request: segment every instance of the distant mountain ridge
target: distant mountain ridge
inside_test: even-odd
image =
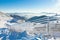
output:
[[[58,19],[55,17],[50,16],[52,17],[44,15],[41,16],[35,16],[27,20],[27,21],[39,23],[43,23],[41,24],[48,23],[50,21],[54,21]]]
[[[39,23],[37,22],[42,23],[48,23],[45,21],[48,21],[47,19],[49,18],[49,21],[53,21],[57,20],[58,19],[53,16],[55,15],[51,16],[48,16],[44,14],[50,14],[50,13],[42,12],[43,14],[44,15],[37,16],[38,15],[34,16],[34,14],[32,17],[28,18],[29,16],[26,17],[27,14],[29,14],[29,13],[23,14],[25,13],[12,13],[10,14],[9,12],[10,17],[14,18],[9,22],[13,22],[12,23],[17,21],[21,19],[25,20],[26,22],[30,21],[28,22],[34,22]],[[52,12],[51,15],[52,14],[53,14]],[[24,16],[23,17],[23,15],[24,15]],[[31,15],[30,14],[30,16],[31,16]],[[44,18],[46,19],[43,19]],[[41,20],[43,21],[40,21]]]
[[[24,14],[21,13],[3,13],[3,12],[0,12],[1,17],[0,18],[2,18],[2,20],[6,20],[6,21],[8,20],[9,21],[8,19],[10,19],[10,21],[11,23],[16,23],[18,20],[22,20],[22,19],[25,20],[25,22],[35,22],[35,23],[47,23],[48,21],[47,19],[49,18],[49,21],[54,21],[57,20],[57,18],[53,16],[47,16],[47,15],[45,15],[46,14],[46,12],[42,12],[44,15],[37,16],[37,15],[36,16],[32,16],[32,17],[28,18],[29,16],[26,17],[26,16],[23,16]],[[12,19],[10,19],[11,17]],[[26,13],[29,14],[29,13]],[[45,14],[44,13],[45,13]],[[50,14],[50,13],[49,13]],[[22,14],[22,15],[21,14]],[[30,15],[31,16],[31,15]],[[7,20],[6,19],[7,19]]]

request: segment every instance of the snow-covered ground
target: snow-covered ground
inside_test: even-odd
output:
[[[50,40],[60,40],[60,38],[55,38],[57,39],[50,38],[52,39],[47,39]]]
[[[45,27],[47,27],[47,24],[35,23],[35,22],[25,22],[26,21],[22,22],[19,20],[18,23],[10,23],[6,21],[12,19],[10,16],[7,16],[6,14],[3,13],[0,13],[0,28],[7,28],[12,31],[15,32],[15,31],[19,33],[20,31],[21,33],[23,32],[26,31],[27,35],[30,35],[28,36],[29,37],[29,36],[34,36],[35,37],[35,34],[39,34],[42,33],[42,30],[43,32],[47,32]],[[60,26],[60,24],[58,26],[57,25],[55,25],[55,23],[54,22],[52,22],[49,24],[50,29],[49,28],[51,34],[55,33],[56,31],[52,31],[52,28],[54,28],[55,26],[57,26],[56,28],[57,28],[56,30],[59,32],[60,32],[59,30],[57,30],[57,29],[59,29]],[[38,40],[42,40],[40,38],[37,37],[36,39]],[[56,40],[60,40],[60,38],[56,38]],[[0,37],[0,40],[2,40],[3,37]],[[52,38],[48,40],[55,40]],[[32,16],[33,16],[33,15]],[[54,23],[54,24],[53,23]],[[38,28],[38,29],[37,29]],[[55,29],[54,29],[55,30]],[[0,30],[1,31],[1,30]],[[52,32],[51,31],[52,31]],[[5,35],[5,34],[4,35]],[[10,34],[9,34],[10,35]],[[57,35],[57,34],[56,34]],[[59,35],[59,34],[58,34]],[[17,35],[16,36],[17,36]]]

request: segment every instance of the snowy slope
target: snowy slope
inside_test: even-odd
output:
[[[0,13],[0,28],[5,28],[6,26],[4,25],[8,22],[6,21],[11,19],[11,17],[6,15],[5,13],[1,12]]]

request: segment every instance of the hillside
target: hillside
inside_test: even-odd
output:
[[[6,21],[11,19],[11,17],[10,16],[5,14],[6,13],[0,12],[0,28],[7,27],[4,25],[8,22]]]

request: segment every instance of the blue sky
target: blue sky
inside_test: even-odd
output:
[[[33,11],[34,12],[34,11],[37,11],[37,12],[41,10],[44,10],[49,8],[53,8],[57,1],[56,0],[0,0],[0,11],[3,11],[3,12],[24,12],[24,11]],[[37,10],[39,10],[37,11]]]

